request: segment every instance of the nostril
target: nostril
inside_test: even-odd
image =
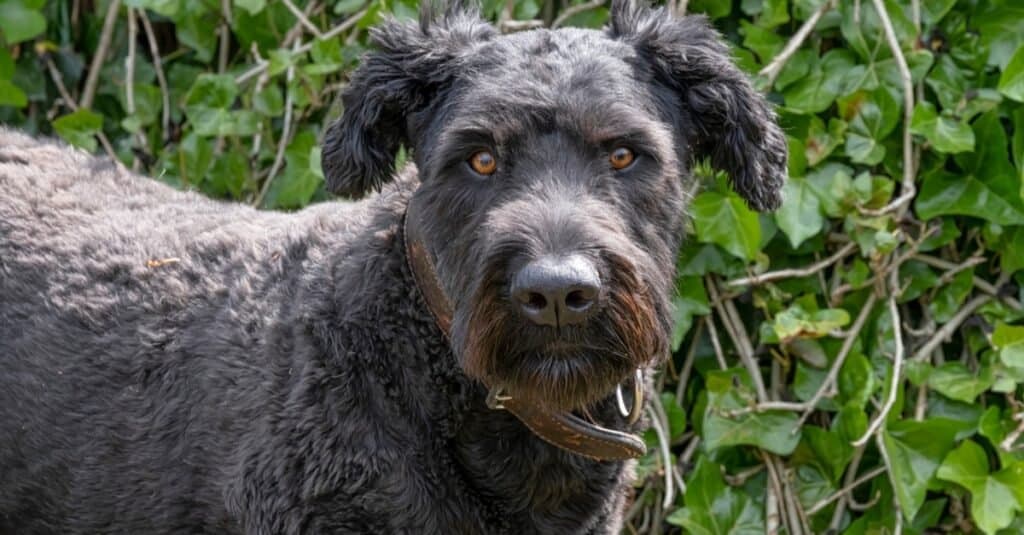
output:
[[[570,309],[577,310],[583,310],[589,307],[593,301],[593,295],[587,295],[593,293],[577,289],[570,292],[566,295],[565,302]]]
[[[534,310],[543,310],[548,306],[548,302],[546,298],[541,294],[537,292],[529,292],[528,297],[523,305]]]

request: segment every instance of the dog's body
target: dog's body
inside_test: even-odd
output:
[[[582,410],[604,426],[634,431],[614,407],[614,386],[663,356],[670,326],[669,306],[690,160],[703,154],[731,174],[738,190],[756,208],[775,207],[785,167],[785,143],[764,103],[728,60],[724,47],[702,21],[664,22],[660,13],[619,3],[608,32],[559,31],[500,37],[471,14],[458,10],[420,26],[391,23],[375,35],[382,52],[369,56],[346,94],[346,115],[329,131],[323,156],[329,186],[354,196],[391,179],[381,193],[357,204],[325,203],[294,214],[271,214],[177,192],[70,149],[0,130],[0,533],[617,533],[632,474],[631,462],[590,460],[545,443],[511,414],[486,405],[487,388],[498,386],[551,412]],[[419,199],[424,247],[436,263],[439,289],[454,308],[450,334],[439,327],[408,263],[403,219],[412,198]],[[510,58],[549,58],[516,89]],[[395,180],[390,163],[400,143],[411,147],[417,163]]]
[[[407,178],[380,196],[355,204],[324,203],[290,215],[268,213],[176,191],[57,144],[41,143],[7,130],[0,135],[0,352],[2,359],[0,402],[0,533],[480,533],[523,532],[569,533],[581,528],[608,529],[622,498],[623,465],[589,462],[541,443],[506,414],[488,410],[478,389],[456,371],[456,363],[411,283],[398,233],[404,205],[415,183]]]

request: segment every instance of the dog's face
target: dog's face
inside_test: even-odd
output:
[[[455,309],[452,342],[467,374],[555,409],[578,409],[605,397],[636,368],[665,355],[671,326],[670,302],[685,208],[689,168],[694,159],[709,156],[714,165],[729,172],[736,190],[755,208],[775,208],[785,171],[786,145],[769,108],[730,61],[726,48],[702,18],[671,20],[662,12],[619,2],[608,30],[542,30],[501,36],[471,13],[454,8],[436,21],[427,16],[419,26],[391,22],[375,32],[375,40],[382,50],[367,57],[345,94],[345,115],[328,131],[324,155],[326,176],[334,191],[358,196],[391,177],[394,154],[401,144],[412,149],[422,185],[417,193],[441,282]]]

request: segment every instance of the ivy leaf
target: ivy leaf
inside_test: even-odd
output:
[[[898,121],[900,107],[885,89],[869,93],[861,91],[839,101],[840,114],[849,124],[847,135],[846,152],[854,162],[872,165],[881,162],[885,155],[885,149],[881,142],[893,131]]]
[[[794,84],[785,91],[786,108],[799,113],[820,113],[829,107],[844,91],[850,69],[855,65],[852,55],[843,50],[832,50],[823,57],[817,70],[803,80]]]
[[[800,304],[795,304],[777,315],[772,324],[773,330],[779,341],[784,343],[797,338],[820,338],[826,336],[832,331],[848,324],[850,320],[849,314],[844,309],[827,309],[807,312]]]
[[[984,366],[977,374],[967,369],[961,362],[948,362],[931,370],[928,376],[928,386],[950,399],[971,403],[982,393],[991,387],[995,380],[990,366]]]
[[[975,140],[974,133],[969,125],[945,116],[940,116],[936,113],[934,105],[927,101],[918,103],[915,108],[911,125],[911,131],[926,138],[935,150],[944,153],[955,153],[969,151],[974,148]]]
[[[708,403],[703,422],[703,434],[706,448],[711,451],[727,446],[746,445],[756,446],[779,455],[787,455],[795,449],[801,439],[801,433],[792,431],[798,428],[798,415],[787,411],[768,411],[748,413],[733,417],[724,415],[728,412],[747,407],[754,402],[748,386],[736,387],[733,382],[742,384],[746,377],[745,373],[734,370],[711,371],[707,378]]]
[[[972,22],[977,29],[983,45],[989,49],[988,65],[1005,69],[1019,46],[1024,43],[1024,7],[1011,1],[990,4],[988,9],[983,12],[972,17]]]
[[[250,15],[255,15],[261,12],[266,6],[266,0],[233,0],[234,5],[242,8],[249,12]]]
[[[892,484],[898,501],[905,518],[912,519],[923,504],[928,484],[935,474],[946,455],[953,448],[953,442],[960,425],[955,421],[934,417],[923,421],[905,420],[892,423],[883,431],[882,438],[891,462]]]
[[[710,312],[710,308],[702,278],[698,276],[690,277],[678,277],[676,285],[677,293],[673,300],[673,309],[674,325],[672,339],[672,351],[677,351],[692,324],[693,315],[705,315]]]
[[[669,523],[683,527],[686,532],[695,535],[762,535],[765,531],[763,512],[745,493],[725,485],[719,465],[702,456],[698,461],[693,473],[687,482],[685,497],[686,506],[672,513],[667,519]]]
[[[264,206],[268,208],[298,208],[308,204],[324,180],[320,159],[321,149],[317,144],[316,137],[313,133],[307,130],[297,134],[285,151],[287,165],[283,174],[272,183],[264,200]]]
[[[54,120],[53,126],[58,135],[73,145],[91,152],[95,151],[97,147],[97,142],[94,136],[101,130],[103,123],[103,116],[84,108]]]
[[[820,200],[808,183],[805,177],[792,177],[783,185],[783,203],[774,216],[779,228],[785,233],[794,249],[798,247],[807,239],[819,233],[825,221],[822,213]]]
[[[1024,326],[1012,326],[1002,322],[997,322],[994,330],[992,334],[992,343],[999,351],[999,356],[1001,361],[1008,366],[1019,368],[1024,368]]]
[[[747,260],[754,260],[760,248],[761,234],[760,223],[757,214],[749,209],[739,197],[731,194],[725,195],[711,190],[698,195],[691,206],[698,241],[716,244],[735,256]]]
[[[1024,46],[1020,46],[1012,57],[1000,77],[997,88],[1004,95],[1017,101],[1024,102]]]
[[[8,44],[14,44],[34,38],[45,31],[48,22],[40,12],[46,0],[0,0],[0,33]]]
[[[987,534],[994,535],[1000,530],[1008,527],[1013,522],[1016,512],[1024,509],[1024,465],[1018,464],[1012,465],[995,474],[990,475],[987,455],[981,446],[971,440],[966,440],[955,450],[949,453],[938,470],[937,476],[941,479],[959,484],[971,492],[971,516],[977,526]]]

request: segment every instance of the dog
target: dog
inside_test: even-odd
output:
[[[638,417],[652,369],[668,355],[676,256],[683,234],[692,163],[707,157],[754,209],[777,208],[786,171],[786,143],[770,106],[732,62],[726,45],[703,17],[673,18],[663,10],[618,0],[605,30],[541,29],[502,36],[468,7],[426,8],[420,22],[387,21],[372,31],[374,45],[343,93],[344,112],[324,136],[323,163],[328,188],[359,203],[325,202],[291,214],[268,213],[171,189],[69,147],[0,128],[0,533],[88,533],[488,533],[612,534],[620,530],[637,458],[644,450]],[[396,173],[393,162],[401,146],[411,151],[413,163]]]

